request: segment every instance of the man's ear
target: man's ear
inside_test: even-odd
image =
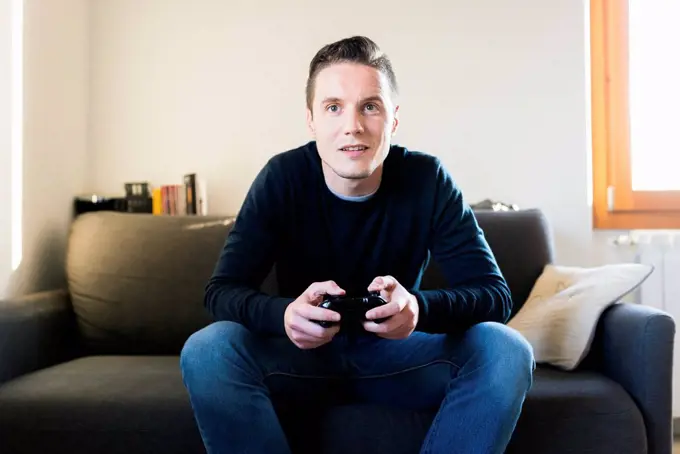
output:
[[[395,109],[393,122],[392,131],[392,135],[395,135],[397,131],[399,123],[398,114],[399,106],[396,106]]]
[[[313,115],[310,109],[308,108],[307,107],[306,114],[306,118],[308,129],[310,133],[314,138],[315,136],[315,130],[313,122]]]

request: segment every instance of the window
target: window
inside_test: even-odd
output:
[[[595,228],[622,229],[655,229],[680,228],[680,63],[676,57],[680,35],[680,0],[592,0],[590,5],[591,35],[591,53],[593,161],[593,219]]]
[[[0,0],[0,29],[12,32],[0,34],[0,205],[2,209],[0,213],[0,298],[5,296],[7,282],[12,273],[18,269],[22,259],[22,204],[23,104],[23,0]]]

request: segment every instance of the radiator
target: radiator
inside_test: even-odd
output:
[[[674,355],[673,382],[673,418],[680,418],[680,348],[678,343],[680,336],[680,231],[673,230],[669,231],[634,231],[627,235],[615,238],[613,242],[628,259],[639,263],[650,264],[654,266],[655,270],[638,290],[627,296],[626,301],[658,308],[670,314],[676,321],[676,329]]]

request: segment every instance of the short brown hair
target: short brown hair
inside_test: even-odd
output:
[[[350,62],[367,65],[379,70],[386,76],[391,86],[393,93],[398,93],[397,81],[389,58],[382,52],[377,44],[369,38],[362,36],[353,36],[326,45],[320,49],[311,61],[309,67],[309,72],[306,87],[306,98],[307,106],[311,111],[314,92],[314,84],[317,74],[323,69],[335,63]]]

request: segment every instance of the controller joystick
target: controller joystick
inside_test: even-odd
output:
[[[314,322],[324,327],[330,327],[340,323],[344,326],[360,327],[363,322],[368,320],[365,315],[371,309],[387,304],[387,302],[381,297],[379,292],[371,292],[364,296],[326,295],[325,294],[322,303],[318,306],[341,314],[341,322],[327,321],[320,321],[314,320]],[[373,320],[376,323],[382,323],[390,317]]]

